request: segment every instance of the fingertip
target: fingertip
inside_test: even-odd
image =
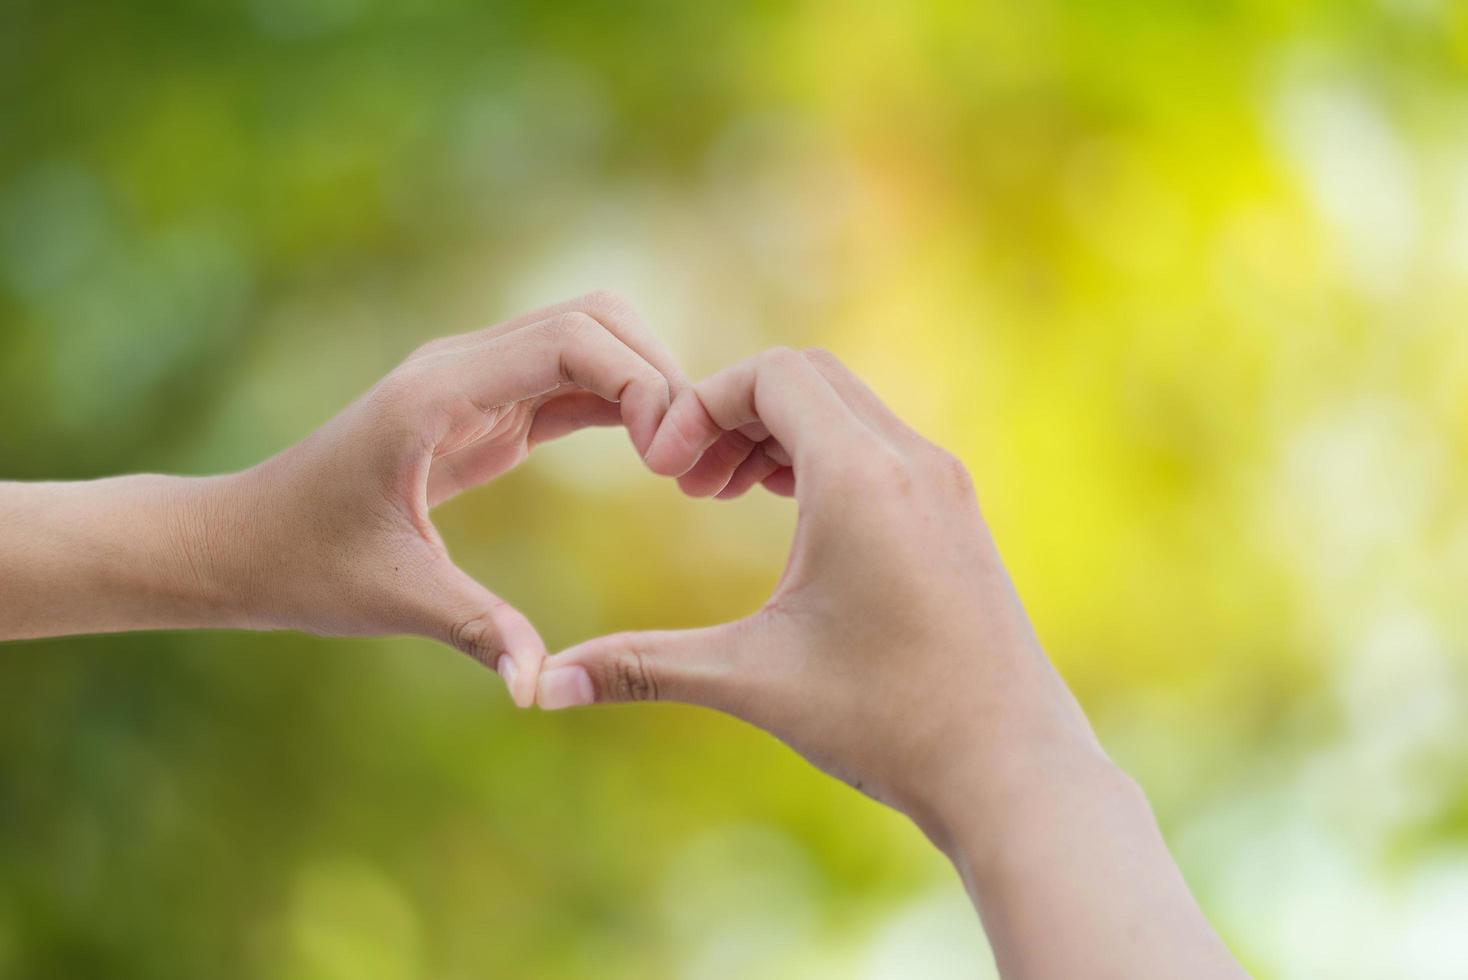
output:
[[[648,444],[641,454],[644,462],[653,473],[667,477],[679,477],[692,466],[679,434],[675,431],[674,414],[675,405],[663,418],[661,423]]]
[[[500,655],[496,664],[496,671],[504,682],[507,692],[517,707],[525,707],[521,702],[522,695],[517,683],[520,671],[514,657],[509,652]]]
[[[523,652],[517,657],[507,657],[511,662],[512,677],[507,682],[507,689],[516,707],[527,710],[535,705],[539,680],[544,668],[545,658],[543,654],[528,654]]]
[[[723,432],[708,414],[692,387],[687,387],[671,402],[643,456],[645,464],[656,474],[669,477],[681,477],[694,467],[706,449],[718,439]]]
[[[760,481],[769,491],[779,496],[790,497],[795,495],[796,489],[796,479],[793,469],[789,467],[782,467]]]
[[[755,445],[729,477],[725,485],[717,495],[718,499],[735,499],[767,478],[779,468],[779,464],[768,455],[766,443],[760,442]]]
[[[528,708],[534,704],[537,683],[546,655],[545,644],[527,617],[511,607],[506,607],[497,616],[501,639],[505,652],[499,657],[495,667],[505,683],[512,700],[517,707]]]
[[[678,477],[688,468],[676,461],[669,454],[665,447],[660,446],[660,436],[655,436],[651,444],[642,454],[643,461],[654,474],[666,477]]]
[[[626,426],[630,440],[639,457],[645,459],[656,435],[656,423],[633,422],[627,421]]]
[[[562,666],[553,666],[540,675],[537,685],[536,700],[543,710],[552,711],[589,705],[595,702],[595,692],[589,672],[581,665],[574,664]]]
[[[677,478],[677,482],[681,491],[687,496],[697,499],[715,497],[722,492],[727,483],[727,477],[721,478],[716,474],[711,477],[708,473],[701,472],[702,467],[697,467]]]
[[[622,421],[639,456],[645,458],[666,415],[668,408],[665,398],[654,392],[647,392],[639,385],[624,394],[621,406]]]
[[[537,681],[536,703],[542,710],[554,711],[619,699],[604,681],[605,673],[623,647],[625,634],[611,634],[587,639],[547,656]]]
[[[651,383],[652,387],[647,414],[648,420],[645,438],[639,451],[644,456],[671,409],[676,392],[672,380],[660,373],[653,375]]]

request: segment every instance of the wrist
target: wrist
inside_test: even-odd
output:
[[[983,893],[986,884],[1010,874],[1023,874],[1023,867],[1032,860],[1042,861],[1067,835],[1087,833],[1099,826],[1152,822],[1151,810],[1139,786],[1104,753],[1095,739],[1049,738],[1010,754],[1005,760],[975,764],[953,778],[934,813],[936,820],[924,829],[955,865],[972,893]]]
[[[249,568],[248,526],[237,477],[188,478],[152,475],[136,475],[73,483],[9,484],[0,489],[0,550],[7,554],[8,574],[0,577],[0,639],[21,639],[63,635],[146,630],[254,626],[250,609],[242,600],[240,568]]]
[[[260,600],[261,567],[256,555],[257,520],[260,480],[256,470],[222,476],[177,479],[170,510],[173,520],[170,534],[174,588],[192,605],[199,625],[215,628],[256,629],[269,625]]]
[[[1008,835],[1023,832],[1038,811],[1074,802],[1078,797],[1113,793],[1130,785],[1130,780],[1105,754],[1081,709],[1056,675],[1050,673],[1030,698],[1012,693],[978,713],[949,740],[950,750],[928,779],[922,793],[906,811],[939,848],[951,857],[983,860],[985,848],[1004,848]]]

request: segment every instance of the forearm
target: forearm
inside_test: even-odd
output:
[[[1140,980],[1147,978],[1237,978],[1246,976],[1203,916],[1169,852],[1142,791],[1094,746],[1052,749],[1007,773],[979,772],[967,807],[956,793],[949,851],[983,919],[1001,974],[1007,978],[1113,977]]]
[[[81,483],[0,483],[0,640],[135,630],[246,626],[239,601],[219,578],[220,553],[228,537],[242,531],[230,503],[233,477],[189,478],[154,476],[128,476]]]

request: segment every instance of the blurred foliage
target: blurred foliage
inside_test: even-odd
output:
[[[1147,787],[1201,901],[1260,977],[1444,977],[1468,974],[1468,601],[1468,328],[1468,7],[1450,0],[1037,0],[1033,2],[478,3],[413,0],[159,0],[122,4],[3,0],[0,30],[0,476],[24,479],[241,469],[303,436],[423,340],[599,286],[628,292],[697,376],[771,343],[830,345],[921,428],[965,457],[1036,625],[1114,753]],[[657,705],[556,717],[512,713],[493,676],[430,643],[207,634],[97,638],[8,646],[0,657],[0,976],[17,978],[938,977],[987,975],[981,939],[951,874],[905,822],[816,774],[764,736],[708,713]],[[691,503],[640,470],[619,433],[589,433],[547,448],[519,472],[442,510],[439,523],[463,564],[528,611],[554,648],[608,629],[711,622],[751,610],[775,580],[793,519],[785,502]]]

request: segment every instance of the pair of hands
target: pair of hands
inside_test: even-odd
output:
[[[1062,741],[1095,746],[1085,720],[1039,648],[980,515],[968,474],[956,459],[907,428],[857,377],[825,351],[769,350],[693,386],[624,299],[600,293],[536,311],[491,328],[429,343],[306,441],[239,477],[226,505],[203,520],[216,529],[210,562],[219,602],[236,601],[244,625],[342,635],[413,633],[440,639],[501,672],[517,705],[561,708],[597,702],[669,699],[715,707],[770,731],[829,772],[912,815],[940,844],[950,833],[944,813],[967,804],[975,755],[1019,767],[1035,761],[1034,748]],[[757,613],[736,622],[688,631],[626,633],[594,639],[551,658],[527,618],[454,565],[429,516],[432,507],[515,467],[538,444],[590,425],[623,424],[647,466],[696,496],[735,496],[759,485],[797,499],[799,518],[789,563],[772,597]]]
[[[1139,790],[1105,758],[1077,704],[1047,662],[1001,564],[963,466],[899,421],[865,385],[827,353],[770,350],[692,386],[624,301],[599,293],[470,334],[430,343],[301,444],[244,473],[207,479],[139,475],[75,484],[0,484],[0,640],[134,629],[287,628],[334,635],[421,634],[452,644],[502,673],[517,704],[559,708],[596,702],[671,699],[719,708],[772,732],[822,768],[909,814],[953,860],[981,912],[1002,976],[1237,977],[1242,974],[1193,901]],[[539,443],[590,425],[624,424],[648,467],[696,495],[738,495],[759,484],[796,498],[799,517],[789,565],[765,607],[737,622],[686,631],[627,633],[597,638],[551,657],[529,620],[455,566],[430,518],[431,507],[514,467]]]

